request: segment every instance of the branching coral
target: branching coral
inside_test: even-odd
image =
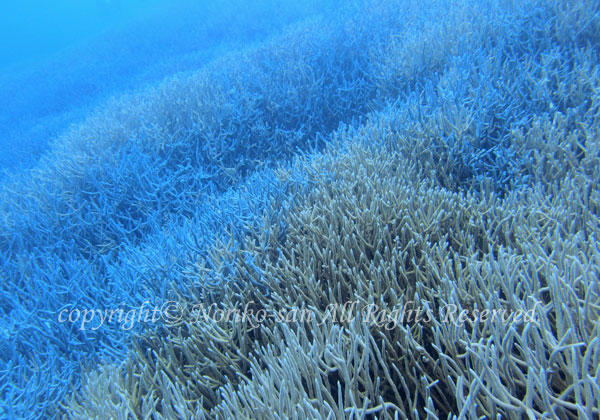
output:
[[[234,321],[216,330],[212,322],[187,323],[153,337],[156,359],[148,360],[141,349],[131,361],[140,371],[140,383],[152,401],[165,389],[176,390],[178,404],[135,413],[138,417],[166,415],[171,409],[208,418],[345,418],[374,416],[378,418],[478,418],[482,416],[510,418],[596,418],[600,413],[599,363],[600,261],[597,234],[600,224],[598,183],[591,182],[598,176],[597,138],[583,128],[595,119],[580,118],[579,127],[567,128],[556,110],[553,123],[542,124],[554,143],[539,144],[540,121],[533,119],[530,127],[511,134],[515,150],[532,160],[526,184],[500,197],[494,190],[452,191],[445,189],[437,176],[436,156],[428,153],[430,136],[407,136],[405,129],[398,129],[412,103],[373,116],[360,127],[342,130],[325,153],[301,159],[290,168],[302,168],[312,188],[285,215],[286,235],[264,233],[269,224],[249,230],[239,251],[220,246],[212,253],[210,266],[219,266],[219,261],[235,261],[235,268],[221,288],[193,288],[179,297],[183,303],[220,302],[225,307],[239,307],[251,301],[253,309],[279,315],[308,309],[313,319],[268,319],[256,326]],[[80,413],[94,414],[96,407],[85,396],[72,404]],[[346,304],[355,302],[354,312],[345,317],[339,312]],[[279,179],[288,179],[288,169],[281,169]],[[249,284],[263,284],[267,294]],[[186,344],[179,337],[190,337],[192,344]],[[219,372],[204,377],[206,369]],[[176,401],[171,395],[162,402]],[[172,374],[166,387],[164,377]]]
[[[600,252],[596,244],[599,226],[598,48],[580,35],[594,39],[598,21],[567,10],[561,1],[518,10],[493,1],[494,17],[482,19],[481,3],[469,6],[433,1],[424,13],[395,14],[400,4],[374,2],[342,21],[308,21],[256,50],[226,57],[189,78],[176,78],[145,94],[120,99],[63,139],[31,183],[22,182],[22,194],[6,191],[2,220],[3,269],[10,281],[3,285],[3,310],[11,316],[4,375],[14,378],[11,362],[45,377],[76,377],[75,362],[87,362],[87,372],[73,399],[62,404],[68,418],[435,418],[524,417],[595,418],[600,414],[598,326]],[[57,312],[66,302],[108,307],[123,298],[127,303],[177,301],[186,315],[179,324],[155,324],[132,339],[117,328],[85,331],[30,315],[44,301],[47,314]],[[255,323],[196,318],[191,308],[214,305],[282,316]],[[52,395],[37,411],[53,415],[65,388],[45,389],[35,382],[30,390],[4,386],[23,411],[25,395]],[[40,323],[53,325],[46,360],[22,358],[41,344],[18,327],[20,323],[38,332]],[[351,304],[356,316],[338,318],[331,310]],[[466,15],[465,34],[443,34]],[[298,321],[285,316],[307,310],[314,318]],[[85,358],[95,353],[111,361],[101,366]],[[409,16],[418,28],[403,25],[399,16]],[[568,41],[562,34],[570,24],[575,32]],[[493,315],[521,313],[521,320]],[[456,319],[462,311],[479,316]],[[40,298],[41,285],[50,290]]]

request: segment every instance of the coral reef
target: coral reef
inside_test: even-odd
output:
[[[598,139],[600,8],[593,2],[418,1],[371,1],[349,4],[335,19],[327,14],[297,24],[257,48],[223,57],[192,74],[176,76],[147,91],[118,98],[60,139],[31,176],[3,186],[0,216],[1,271],[6,280],[1,289],[3,351],[0,357],[4,415],[79,418],[499,418],[598,418],[600,401],[599,274],[600,147]],[[55,315],[66,308],[159,305],[166,301],[177,303],[177,322],[81,329],[81,324],[58,322]],[[240,308],[264,318],[245,320],[198,316],[197,308]],[[68,385],[76,391],[67,399]]]
[[[207,266],[219,266],[224,261],[235,261],[235,271],[218,287],[191,288],[177,298],[188,305],[219,303],[223,308],[246,307],[282,316],[256,324],[239,320],[200,319],[168,327],[138,342],[134,356],[121,367],[108,367],[119,385],[129,379],[132,385],[104,393],[105,371],[90,373],[82,397],[71,405],[72,418],[101,418],[108,408],[117,415],[132,412],[138,418],[342,418],[373,416],[380,418],[477,418],[481,416],[511,418],[593,418],[598,416],[600,342],[598,338],[600,251],[596,235],[599,227],[600,194],[590,179],[598,176],[599,154],[588,153],[598,139],[579,133],[578,142],[585,148],[586,157],[565,172],[557,184],[548,173],[532,174],[532,184],[501,198],[494,191],[452,192],[440,186],[434,170],[426,170],[422,156],[402,152],[427,149],[425,142],[387,128],[403,120],[394,108],[350,133],[343,131],[329,151],[295,163],[314,185],[304,199],[292,206],[285,220],[285,235],[258,228],[249,233],[235,256],[227,246],[216,247]],[[558,159],[515,139],[520,154],[537,152],[533,164],[539,168],[546,159],[557,165],[576,158],[577,149]],[[503,310],[528,316],[504,319],[491,313]],[[538,138],[539,122],[534,121],[527,135]],[[561,132],[560,123],[546,128],[556,135]],[[250,286],[251,282],[264,285],[269,294]],[[312,315],[303,319],[293,316],[304,310]],[[291,169],[281,170],[280,179],[288,179]]]

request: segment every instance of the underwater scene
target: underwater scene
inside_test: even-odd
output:
[[[0,419],[600,419],[600,3],[594,0],[59,0],[52,2],[6,0],[0,22]]]

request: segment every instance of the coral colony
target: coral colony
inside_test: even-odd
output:
[[[2,350],[1,359],[1,418],[140,419],[600,419],[600,3],[589,0],[512,1],[366,0],[335,5],[283,26],[259,41],[218,54],[193,71],[179,72],[134,92],[118,95],[55,139],[33,168],[7,178],[1,189]]]

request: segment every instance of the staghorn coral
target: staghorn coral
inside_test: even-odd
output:
[[[598,340],[598,75],[596,38],[598,13],[587,15],[561,1],[515,8],[504,2],[464,3],[435,1],[401,10],[401,3],[373,1],[335,22],[322,18],[304,22],[259,48],[223,58],[194,75],[176,77],[145,93],[121,97],[63,138],[29,180],[5,188],[2,213],[3,287],[2,308],[10,317],[3,369],[7,416],[29,412],[53,416],[71,380],[79,393],[63,405],[66,417],[83,418],[347,418],[496,417],[598,417]],[[123,360],[132,338],[117,328],[86,332],[31,314],[53,313],[72,301],[102,307],[123,300],[131,304],[172,298],[190,308],[200,303],[274,312],[310,309],[317,321],[295,323],[266,320],[258,325],[206,321],[153,326],[134,339],[134,350]],[[407,305],[431,310],[431,321],[404,320],[396,324],[330,319],[328,307],[355,301],[358,310],[399,311]],[[440,310],[450,305],[459,310],[533,310],[537,322],[445,322]],[[298,155],[293,164],[282,163],[276,174],[264,168]],[[80,386],[77,378],[79,361],[88,365]],[[462,34],[448,31],[468,15]],[[323,155],[316,154],[325,142],[334,142]],[[86,358],[110,359],[104,366]],[[28,385],[17,380],[34,372]],[[350,124],[331,135],[341,121]],[[496,13],[482,13],[489,4]]]
[[[306,173],[310,191],[292,205],[285,219],[285,236],[278,234],[279,224],[250,228],[239,251],[218,245],[211,255],[213,267],[221,261],[235,261],[235,268],[221,288],[192,288],[180,297],[182,302],[222,302],[225,308],[250,303],[273,314],[309,308],[315,318],[299,322],[266,320],[257,327],[235,321],[217,330],[211,322],[184,323],[152,338],[155,359],[148,360],[141,349],[130,361],[140,371],[140,385],[147,390],[140,400],[160,401],[168,407],[151,403],[152,411],[136,411],[136,417],[159,417],[178,409],[180,418],[345,418],[373,416],[377,418],[477,418],[481,416],[511,418],[594,418],[599,415],[600,343],[598,336],[600,308],[600,251],[597,238],[600,204],[597,180],[600,158],[597,151],[598,138],[585,129],[567,127],[556,110],[553,124],[532,120],[530,129],[514,133],[513,141],[519,152],[532,157],[531,168],[561,169],[559,180],[544,172],[531,172],[528,184],[501,197],[492,190],[450,192],[439,183],[434,155],[420,152],[428,148],[429,137],[411,137],[395,129],[406,111],[392,108],[371,118],[363,126],[340,131],[326,153],[298,160],[292,167],[278,171],[282,181],[299,171]],[[84,395],[72,402],[73,411],[94,417],[97,407]],[[529,312],[534,320],[502,319],[488,315],[501,310]],[[328,310],[356,301],[356,316],[334,317]],[[448,316],[447,308],[487,315],[462,320]],[[366,314],[374,306],[397,318],[369,318]],[[555,142],[539,146],[540,125]],[[405,308],[430,311],[419,320],[415,312],[399,317]],[[264,284],[267,294],[248,284]],[[580,119],[580,128],[595,121]],[[204,377],[206,370],[219,372]],[[178,337],[189,337],[189,345]],[[566,147],[575,142],[580,148]]]
[[[52,149],[29,174],[15,176],[2,185],[0,244],[3,277],[1,298],[2,328],[12,339],[5,343],[1,369],[6,380],[1,385],[5,397],[0,410],[25,416],[52,416],[70,381],[77,380],[80,359],[90,357],[122,359],[130,336],[115,328],[84,332],[56,321],[56,314],[68,306],[109,307],[123,303],[130,305],[165,297],[171,285],[164,278],[184,284],[189,277],[179,271],[178,261],[204,254],[206,246],[226,228],[239,232],[250,210],[243,200],[221,201],[225,206],[214,208],[210,203],[228,196],[227,190],[240,187],[255,171],[292,156],[295,152],[317,147],[341,119],[349,121],[375,103],[369,100],[375,86],[361,69],[377,39],[369,27],[347,26],[328,14],[305,21],[260,45],[222,57],[191,74],[179,74],[148,90],[117,97],[57,140]],[[21,382],[23,369],[43,376],[55,386],[43,386],[44,380],[24,386]],[[180,232],[193,250],[182,254],[166,231]],[[381,39],[398,30],[391,21],[390,26],[377,28]],[[263,198],[272,193],[266,180],[258,184],[266,187]],[[362,96],[347,87],[347,83],[364,91]],[[346,16],[350,24],[356,19],[356,11]],[[190,226],[199,234],[183,232]],[[163,246],[174,251],[168,254],[162,252]],[[44,361],[33,360],[32,352]],[[41,333],[31,334],[27,328]]]

